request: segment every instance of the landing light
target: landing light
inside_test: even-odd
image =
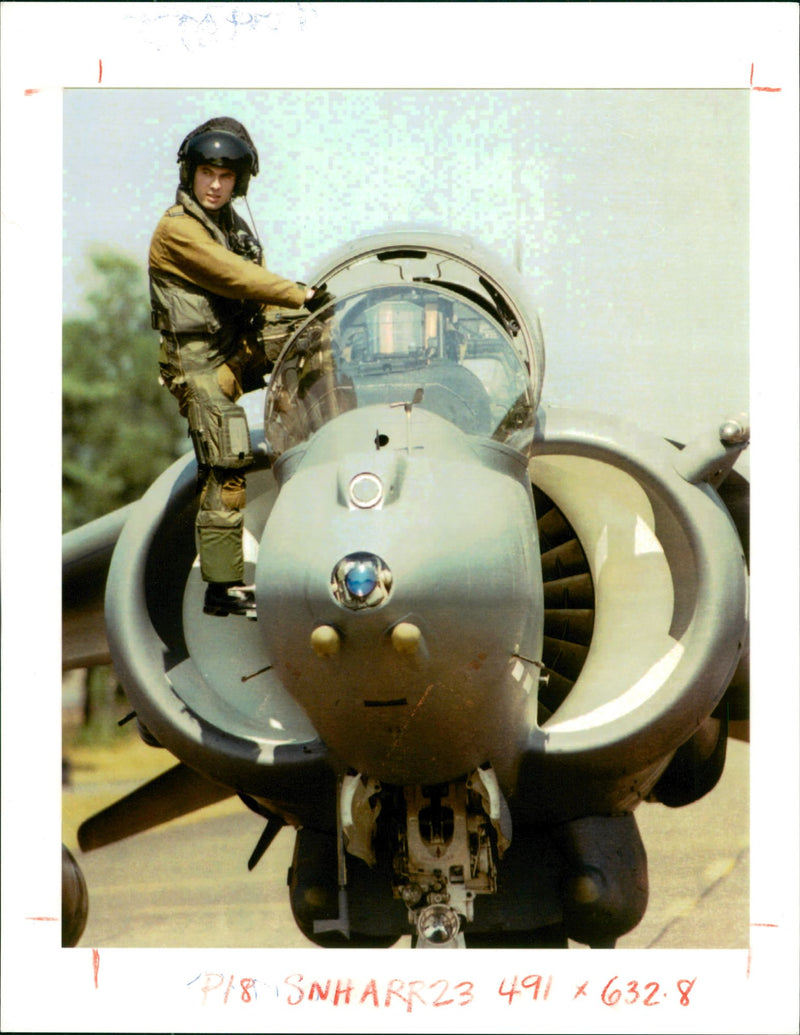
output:
[[[425,908],[420,912],[417,922],[417,937],[427,944],[418,947],[428,947],[443,948],[452,947],[459,933],[460,927],[460,919],[458,913],[450,906],[442,904],[435,904]]]
[[[748,420],[744,416],[726,420],[720,427],[719,432],[720,441],[727,446],[743,443],[749,441],[750,430]]]

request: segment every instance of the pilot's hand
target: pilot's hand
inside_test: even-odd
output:
[[[306,309],[310,312],[316,312],[318,309],[334,300],[334,296],[327,290],[326,284],[323,284],[313,287],[308,290],[304,304]]]

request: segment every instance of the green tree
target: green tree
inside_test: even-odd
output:
[[[97,286],[86,296],[93,313],[90,317],[66,319],[62,328],[62,452],[62,494],[63,526],[65,532],[139,498],[158,475],[187,449],[186,429],[173,397],[158,382],[158,343],[149,321],[150,306],[145,272],[131,258],[103,249],[89,256]],[[117,727],[118,712],[124,706],[112,668],[103,665],[86,672],[83,724],[78,736],[83,743],[111,743],[122,734]]]
[[[109,250],[100,250],[89,256],[98,284],[86,297],[93,312],[91,317],[66,319],[63,324],[63,427],[63,526],[66,531],[139,498],[155,478],[188,447],[185,427],[174,400],[158,382],[158,353],[156,333],[150,328],[146,273],[133,260]]]

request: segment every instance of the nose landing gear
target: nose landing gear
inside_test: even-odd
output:
[[[510,822],[501,822],[500,803],[502,799],[492,771],[487,767],[463,782],[424,787],[416,786],[404,788],[406,812],[405,830],[400,834],[400,847],[395,858],[394,894],[407,905],[409,922],[414,928],[413,944],[418,948],[460,948],[465,946],[463,926],[473,919],[475,895],[492,894],[496,889],[495,850],[503,850],[510,839]],[[492,839],[490,818],[497,826],[497,834]]]

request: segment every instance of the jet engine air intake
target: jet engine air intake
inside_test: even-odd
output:
[[[541,700],[557,707],[532,738],[521,778],[524,786],[536,774],[537,788],[548,784],[556,762],[594,773],[591,794],[575,796],[575,815],[599,809],[601,773],[619,770],[622,757],[628,774],[629,809],[647,795],[673,752],[696,731],[700,719],[714,710],[731,679],[744,643],[747,618],[747,577],[741,541],[729,515],[709,483],[688,483],[680,473],[675,446],[599,414],[590,431],[577,431],[571,411],[541,410],[536,431],[529,436],[532,481],[552,498],[575,531],[590,571],[584,571],[580,553],[568,545],[543,553],[543,575],[555,574],[565,612],[579,611],[550,619],[544,647],[546,664],[557,658],[572,686],[560,700],[551,694],[558,689],[560,672],[540,694]],[[547,642],[556,621],[563,637],[557,648]],[[594,617],[585,613],[591,607],[590,584],[594,592]],[[547,539],[547,516],[542,514],[543,539]],[[545,583],[546,611],[553,600]]]

